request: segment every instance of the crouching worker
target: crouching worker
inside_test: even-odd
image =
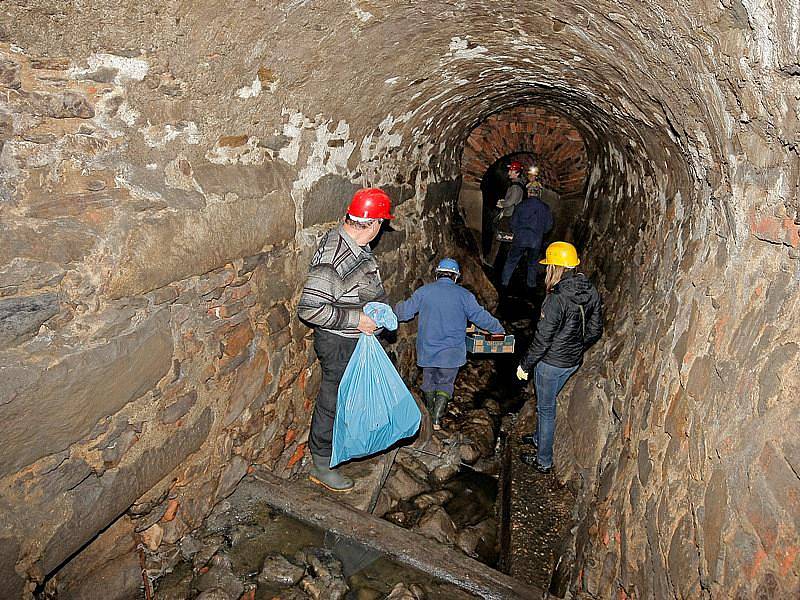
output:
[[[575,271],[580,262],[575,247],[565,242],[554,242],[547,247],[546,258],[539,262],[547,266],[545,283],[546,294],[533,342],[517,370],[517,378],[527,381],[529,372],[534,369],[534,382],[537,405],[537,429],[535,433],[525,436],[521,439],[534,447],[534,452],[523,452],[520,457],[523,462],[532,466],[541,473],[550,473],[553,465],[553,449],[556,409],[556,397],[572,374],[579,368],[585,351],[601,337],[603,329],[602,303],[598,292],[586,276]]]
[[[353,488],[354,483],[352,479],[330,468],[333,428],[336,412],[338,389],[345,370],[361,333],[372,335],[377,329],[376,323],[362,311],[367,302],[381,300],[385,294],[379,271],[368,244],[378,235],[383,219],[392,219],[390,199],[381,189],[372,188],[358,190],[353,197],[343,222],[324,235],[311,261],[306,282],[298,306],[298,316],[305,322],[314,327],[314,346],[322,371],[322,380],[312,417],[309,445],[313,460],[310,479],[333,491],[344,492]]]
[[[492,333],[506,333],[500,322],[480,305],[473,294],[456,283],[460,275],[458,262],[451,258],[445,258],[439,262],[436,272],[436,281],[425,285],[416,290],[410,299],[398,303],[394,309],[399,321],[409,321],[419,313],[420,317],[416,347],[418,364],[423,370],[422,388],[425,404],[431,416],[434,429],[439,430],[441,420],[445,413],[448,401],[453,397],[454,383],[460,366],[466,364],[466,329],[468,321]]]

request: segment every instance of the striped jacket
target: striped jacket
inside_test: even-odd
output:
[[[360,333],[357,328],[363,306],[369,302],[384,299],[385,292],[377,265],[368,245],[362,248],[348,235],[341,225],[325,233],[311,261],[307,278],[298,306],[298,316],[308,324],[344,337],[358,337]]]

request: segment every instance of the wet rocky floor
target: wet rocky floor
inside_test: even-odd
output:
[[[571,514],[575,499],[568,489],[560,485],[554,474],[542,475],[518,459],[520,450],[530,450],[529,446],[521,444],[516,434],[509,439],[511,457],[508,489],[509,499],[509,534],[506,570],[510,575],[521,581],[546,589],[550,587],[552,576],[558,557],[558,549],[571,524]]]
[[[500,406],[496,399],[486,394],[480,382],[490,375],[493,367],[489,361],[475,361],[465,366],[458,378],[454,398],[451,402],[441,430],[433,432],[427,441],[400,449],[376,505],[375,514],[395,524],[445,544],[458,548],[468,555],[492,566],[497,564],[498,552],[496,503],[499,468],[495,448],[500,415]]]
[[[381,554],[272,510],[263,500],[254,503],[249,491],[244,486],[214,509],[202,528],[182,540],[177,551],[180,555],[172,568],[155,582],[154,591],[159,600],[183,600],[189,598],[204,600],[373,600],[387,598],[394,600],[461,600],[475,597],[452,585],[386,559]]]

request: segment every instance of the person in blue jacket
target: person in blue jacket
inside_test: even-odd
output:
[[[529,290],[535,289],[538,268],[537,261],[541,252],[544,236],[553,228],[553,218],[549,206],[540,199],[539,194],[540,187],[532,187],[529,194],[516,208],[511,218],[511,227],[513,234],[513,238],[501,276],[501,285],[505,290],[509,285],[513,274],[520,260],[527,254],[527,285]]]
[[[409,299],[398,303],[394,309],[399,321],[409,321],[419,313],[420,317],[416,347],[417,353],[417,363],[423,370],[422,389],[426,406],[431,416],[434,428],[438,430],[448,402],[453,397],[454,383],[460,367],[466,363],[466,329],[468,321],[491,333],[506,333],[499,321],[480,305],[473,294],[456,283],[460,273],[460,268],[456,260],[444,257],[439,263],[436,270],[436,280],[417,289]]]

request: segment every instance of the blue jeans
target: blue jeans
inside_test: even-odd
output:
[[[459,368],[423,367],[423,379],[422,388],[423,392],[444,391],[448,393],[452,398],[454,391],[454,384]]]
[[[536,283],[538,265],[537,260],[540,253],[540,248],[530,248],[517,245],[512,243],[507,256],[501,275],[501,284],[508,287],[515,269],[524,256],[527,263],[527,286],[531,288],[535,287]]]
[[[540,466],[548,468],[553,466],[553,448],[556,412],[556,397],[572,374],[578,369],[579,365],[567,368],[556,367],[540,361],[535,368],[534,377],[537,405],[537,428],[536,437],[538,448],[537,460]]]

